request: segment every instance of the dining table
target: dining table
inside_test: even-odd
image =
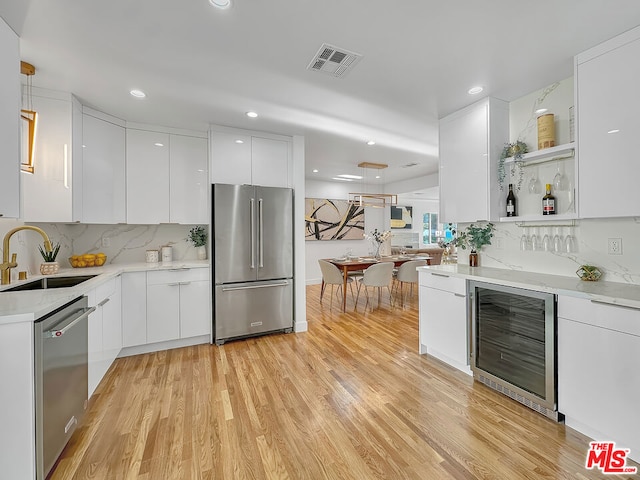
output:
[[[432,257],[426,255],[394,255],[390,256],[381,256],[380,258],[370,257],[355,257],[333,258],[324,259],[335,265],[342,271],[343,277],[343,299],[342,310],[346,312],[346,289],[348,281],[349,272],[360,271],[366,270],[370,266],[382,262],[393,262],[396,268],[405,263],[412,260],[426,260],[428,266]],[[323,285],[324,288],[324,280]]]

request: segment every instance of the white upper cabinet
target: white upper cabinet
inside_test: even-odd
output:
[[[20,151],[19,146],[20,130],[20,65],[18,37],[0,17],[0,85],[3,85],[0,89],[0,178],[2,178],[2,185],[0,189],[0,217],[10,217],[17,218],[19,214],[20,194],[19,187],[20,183],[19,178]]]
[[[208,165],[207,138],[178,135],[170,135],[170,219],[171,223],[191,224],[209,223],[209,208],[208,193],[209,185],[207,169]]]
[[[180,223],[185,224],[208,223],[209,208],[208,203],[208,145],[205,137],[158,132],[127,128],[126,135],[127,219],[128,224]]]
[[[37,129],[34,162],[34,174],[22,173],[22,196],[23,202],[22,219],[28,222],[71,222],[76,220],[73,210],[73,156],[81,157],[81,152],[73,152],[72,135],[74,123],[82,122],[80,103],[68,93],[33,88],[32,107],[37,113]]]
[[[440,120],[440,170],[440,221],[458,223],[488,220],[498,220],[501,211],[500,204],[502,193],[498,187],[497,174],[497,165],[501,150],[508,139],[508,118],[509,112],[507,103],[493,98],[486,98]]]
[[[640,130],[640,118],[638,114],[637,85],[640,74],[640,26],[576,56],[576,72],[579,152],[580,156],[578,174],[580,191],[579,200],[579,214],[584,218],[640,216],[640,191],[637,184],[640,168],[635,151],[636,136]]]
[[[292,174],[292,141],[287,137],[272,135],[265,135],[246,131],[220,127],[215,127],[221,130],[211,130],[210,134],[211,146],[211,183],[242,184],[250,184],[277,187],[293,187]]]
[[[82,136],[83,140],[82,183],[82,223],[113,224],[126,222],[125,152],[125,129],[121,120],[84,107]],[[74,182],[74,188],[78,187]]]
[[[169,206],[170,202],[169,193],[169,134],[127,128],[126,135],[127,220],[128,224],[148,224],[169,223]]]
[[[211,131],[210,138],[211,164],[211,183],[238,184],[251,184],[252,180],[251,163],[251,136],[248,135]]]

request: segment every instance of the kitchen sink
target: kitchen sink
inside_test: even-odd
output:
[[[48,277],[47,277],[5,289],[0,292],[8,292],[23,291],[70,287],[75,286],[97,276],[95,275],[87,275],[83,276]]]

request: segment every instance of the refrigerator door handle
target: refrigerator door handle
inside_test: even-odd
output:
[[[251,240],[251,251],[250,255],[251,259],[250,268],[253,269],[255,268],[255,247],[256,243],[255,232],[255,199],[251,197],[250,202],[250,219],[251,225],[250,229],[251,235],[250,234]]]
[[[264,267],[264,236],[263,231],[264,233],[263,210],[263,200],[261,197],[258,201],[258,208],[259,214],[258,212],[259,224],[258,230],[259,252],[259,267],[262,268]]]
[[[264,288],[288,286],[290,284],[287,282],[281,282],[279,283],[275,283],[256,285],[234,286],[232,287],[222,287],[222,291],[225,292],[229,291],[246,290]]]

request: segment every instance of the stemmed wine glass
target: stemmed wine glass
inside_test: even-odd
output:
[[[578,250],[578,246],[576,238],[572,235],[572,229],[570,226],[569,230],[569,234],[565,237],[565,251],[568,253],[576,253]]]
[[[527,235],[523,230],[523,233],[520,240],[520,250],[523,251],[529,250],[529,240]]]
[[[560,171],[560,164],[558,160],[557,163],[557,171],[554,177],[553,182],[554,191],[558,192],[566,189],[566,185],[565,178],[564,174]]]
[[[548,227],[547,230],[544,235],[542,241],[542,246],[543,250],[547,252],[551,251],[551,240],[548,234]]]
[[[538,171],[537,166],[529,181],[528,188],[529,193],[532,194],[539,194],[540,192],[540,183],[537,177]]]
[[[531,247],[532,251],[539,251],[540,249],[540,241],[537,235],[537,229],[534,228],[533,232],[531,236]]]
[[[553,250],[558,253],[562,253],[564,248],[564,244],[563,244],[561,235],[560,234],[560,227],[556,227],[556,232],[553,238]]]

